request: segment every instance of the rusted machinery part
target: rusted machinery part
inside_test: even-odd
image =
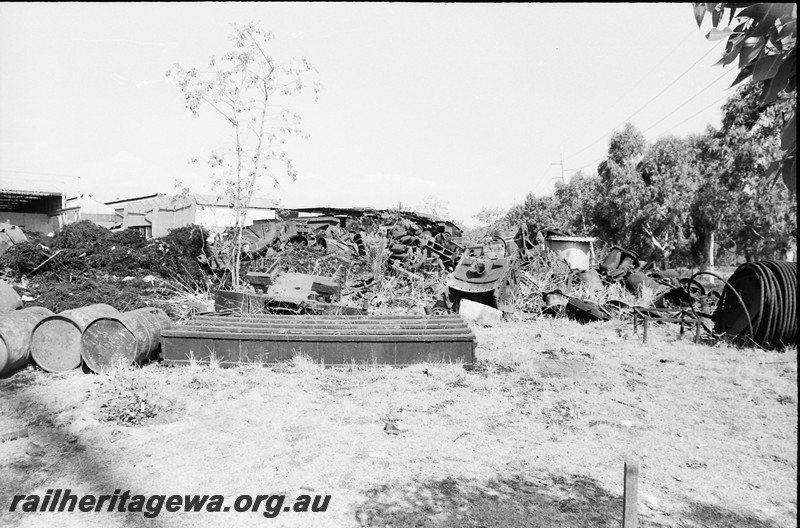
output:
[[[685,288],[690,295],[694,293],[698,295],[703,296],[707,293],[704,286],[698,281],[693,278],[678,278],[678,283]]]
[[[628,304],[620,300],[612,299],[603,304],[602,307],[605,312],[617,318],[625,318],[633,313],[633,308]]]
[[[438,299],[430,309],[430,314],[436,316],[443,316],[449,314],[450,310],[447,303],[444,299]]]
[[[743,300],[741,304],[746,307],[745,312],[751,322],[751,339],[756,345],[767,348],[781,348],[788,345],[796,344],[797,330],[796,300],[797,288],[797,265],[791,262],[770,260],[742,264],[731,277],[720,298],[715,316],[715,324],[719,330],[734,334],[741,317],[741,311],[732,304],[728,298],[730,292],[737,293]]]

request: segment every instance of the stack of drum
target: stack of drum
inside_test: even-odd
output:
[[[46,308],[36,307],[0,314],[0,375],[6,375],[26,365],[32,361],[45,371],[57,373],[72,370],[84,366],[89,370],[99,373],[107,372],[112,368],[145,362],[157,356],[160,349],[160,334],[163,329],[171,328],[171,321],[164,311],[156,308],[145,308],[122,313],[108,304],[96,304],[55,314]]]

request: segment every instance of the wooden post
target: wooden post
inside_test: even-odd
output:
[[[638,480],[639,466],[637,462],[631,461],[626,461],[624,465],[624,488],[623,501],[624,503],[622,528],[638,528],[638,518],[637,514],[638,504]]]

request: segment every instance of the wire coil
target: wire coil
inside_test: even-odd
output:
[[[717,333],[742,338],[748,338],[754,343],[762,347],[772,349],[780,349],[797,343],[797,264],[793,262],[768,260],[743,264],[738,267],[727,283],[718,302],[714,317],[715,329]]]

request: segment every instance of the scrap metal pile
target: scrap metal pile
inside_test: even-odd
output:
[[[137,309],[112,307],[89,295],[84,303],[71,310],[30,303],[49,299],[44,295],[20,298],[15,288],[26,290],[25,273],[36,275],[57,256],[23,241],[7,246],[5,277],[21,276],[14,288],[0,280],[0,315],[0,375],[5,375],[31,362],[52,373],[83,367],[86,371],[105,372],[117,365],[139,364],[159,357],[177,365],[198,359],[233,364],[251,361],[286,361],[299,351],[327,364],[372,362],[393,365],[432,361],[474,362],[475,337],[465,323],[494,324],[506,314],[522,313],[569,318],[581,323],[626,319],[647,338],[648,324],[678,323],[681,331],[692,328],[696,337],[727,338],[768,349],[796,345],[796,262],[767,261],[744,264],[727,280],[706,271],[687,276],[675,270],[658,270],[627,249],[613,246],[597,265],[576,267],[565,254],[543,244],[544,235],[531,240],[524,225],[470,245],[455,224],[425,214],[388,210],[319,208],[289,211],[277,220],[257,221],[246,230],[245,290],[216,290],[215,306],[195,309],[189,319],[174,325],[166,311],[153,307]],[[45,272],[55,276],[65,269],[72,284],[75,267],[63,264],[90,261],[101,270],[116,270],[119,262],[105,255],[120,245],[128,258],[153,246],[137,240],[134,248],[123,245],[127,238],[84,225],[64,232],[77,240],[90,239],[97,247],[92,253],[88,243],[73,244],[75,257]],[[193,260],[222,272],[230,269],[223,249],[233,235],[229,233]],[[705,274],[720,280],[712,289],[698,279]],[[138,257],[140,271],[150,270],[151,263]],[[89,269],[77,286],[96,279]]]
[[[439,296],[446,289],[445,278],[456,266],[464,249],[461,229],[453,223],[428,215],[414,212],[390,210],[315,208],[287,210],[279,219],[256,221],[243,232],[248,271],[243,276],[250,286],[244,292],[222,291],[216,293],[217,308],[247,313],[357,315],[373,311],[412,311],[423,313],[430,311],[431,300]],[[218,272],[230,268],[224,251],[225,241],[235,235],[230,231],[213,248],[207,263]]]
[[[543,235],[531,239],[524,225],[470,246],[455,224],[420,213],[363,209],[314,208],[288,211],[281,219],[255,222],[245,233],[251,271],[244,276],[250,287],[246,292],[218,291],[216,299],[217,310],[230,313],[350,316],[371,314],[464,315],[469,319],[491,325],[505,314],[520,312],[571,318],[581,323],[618,319],[631,320],[637,332],[640,324],[646,341],[648,324],[678,323],[681,331],[693,328],[696,341],[704,334],[713,337],[742,335],[742,318],[732,328],[725,313],[734,309],[728,289],[754,288],[740,285],[715,287],[673,269],[658,270],[652,262],[643,262],[635,252],[616,246],[609,249],[598,265],[573,270],[565,257],[545,248]],[[782,346],[797,339],[788,329],[796,319],[795,307],[786,305],[794,289],[791,270],[777,265],[777,278],[761,288],[780,298],[781,309],[768,299],[764,309],[767,329],[750,328],[749,340],[761,346]],[[211,261],[224,266],[218,253]]]
[[[389,258],[410,271],[451,268],[463,248],[454,239],[460,238],[463,232],[454,223],[421,213],[392,210],[376,210],[365,208],[308,208],[287,210],[276,220],[257,220],[243,231],[244,252],[252,259],[284,250],[292,246],[316,247],[327,253],[366,257],[368,249],[366,238],[369,233],[379,232],[387,238],[387,248],[390,252]],[[215,269],[224,268],[227,264],[224,256],[218,248],[208,262]],[[231,237],[232,231],[225,235]]]
[[[250,285],[243,291],[218,291],[215,298],[217,310],[248,314],[349,315],[404,313],[439,315],[460,312],[462,305],[474,303],[500,314],[515,312],[518,308],[520,266],[526,261],[533,246],[524,227],[479,244],[468,244],[456,224],[432,216],[414,212],[390,210],[317,208],[287,211],[280,219],[257,221],[244,232],[248,259],[244,280]],[[230,268],[224,253],[224,238],[219,241],[207,262],[219,272]],[[229,231],[227,240],[235,235]]]
[[[740,265],[728,280],[712,272],[705,271],[687,275],[674,270],[654,270],[651,263],[643,264],[635,252],[613,246],[599,266],[585,270],[572,270],[562,281],[564,287],[549,290],[542,295],[544,306],[542,313],[570,318],[582,323],[615,319],[630,319],[636,334],[641,324],[643,341],[647,340],[648,323],[678,323],[682,335],[686,329],[693,329],[696,343],[704,334],[714,340],[722,338],[770,349],[778,349],[797,344],[797,266],[795,262],[777,261],[759,261]],[[599,302],[588,300],[580,295],[567,295],[563,290],[575,289],[585,297],[593,291],[606,291],[616,284],[618,291],[625,290],[639,302],[633,303],[614,298]],[[715,288],[700,281],[702,276],[712,276],[720,282]],[[642,304],[642,296],[647,291],[653,296],[648,304]]]

